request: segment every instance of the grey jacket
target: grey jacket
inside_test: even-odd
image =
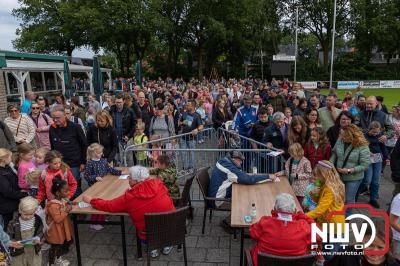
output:
[[[0,121],[0,148],[5,148],[10,150],[14,152],[16,151],[16,145],[13,134],[10,130],[8,126],[2,121]]]

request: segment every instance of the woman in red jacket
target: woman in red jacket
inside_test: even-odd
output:
[[[129,169],[130,175],[128,179],[130,187],[123,195],[111,200],[106,200],[84,196],[83,201],[91,204],[93,208],[106,212],[121,213],[128,213],[130,216],[138,233],[139,238],[144,241],[146,238],[144,233],[145,229],[144,213],[155,213],[166,212],[175,210],[172,200],[169,195],[168,190],[160,179],[149,178],[149,172],[147,168],[140,166],[134,166]],[[166,255],[170,253],[173,247],[166,247],[161,251]],[[156,258],[159,254],[157,250],[153,250],[150,255]]]
[[[251,251],[252,260],[254,265],[257,266],[257,254],[261,252],[274,255],[283,256],[300,256],[304,255],[310,251],[311,243],[311,223],[314,223],[313,219],[307,217],[304,213],[296,212],[296,205],[293,196],[287,193],[282,193],[277,195],[274,210],[271,211],[272,216],[264,216],[256,223],[249,228],[250,237],[257,242]]]

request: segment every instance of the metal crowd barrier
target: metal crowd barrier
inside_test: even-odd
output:
[[[167,154],[170,158],[176,168],[179,183],[183,184],[188,176],[197,169],[207,166],[211,167],[211,171],[215,166],[217,161],[221,159],[234,149],[242,152],[245,158],[242,164],[242,170],[249,173],[274,173],[283,169],[285,160],[282,155],[276,153],[277,149],[268,149],[265,144],[253,140],[239,135],[237,132],[231,130],[207,128],[201,131],[196,136],[192,136],[191,133],[183,134],[148,142],[138,145],[128,145],[123,152],[123,156],[124,166],[129,167],[135,165],[142,165],[148,167],[158,167],[155,158],[162,154]],[[192,188],[191,194],[193,200],[201,200],[201,196],[196,182],[194,182]]]

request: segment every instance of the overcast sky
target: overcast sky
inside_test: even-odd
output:
[[[16,30],[19,26],[19,21],[10,14],[13,8],[19,7],[18,0],[0,0],[0,50],[10,50],[14,51],[15,49],[13,47],[12,42],[16,37],[16,33],[15,35]],[[80,57],[91,57],[95,54],[90,50],[83,48],[81,50],[77,50],[77,49],[73,51],[73,56]]]

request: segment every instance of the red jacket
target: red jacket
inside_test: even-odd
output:
[[[313,169],[317,163],[322,160],[329,160],[331,155],[331,146],[329,143],[325,144],[325,145],[324,149],[320,148],[322,147],[320,146],[316,149],[312,141],[310,140],[305,144],[304,149],[304,155],[310,162]]]
[[[271,210],[272,216],[264,216],[256,223],[249,228],[250,237],[257,242],[251,251],[252,258],[254,266],[257,266],[257,253],[262,252],[268,254],[286,256],[298,256],[305,255],[310,250],[311,244],[311,224],[314,220],[299,212],[294,214],[283,213],[292,216],[292,221],[286,222],[278,218],[278,212]]]
[[[129,189],[121,196],[111,200],[93,199],[90,202],[93,207],[99,210],[107,212],[128,213],[130,216],[141,239],[145,239],[146,238],[143,232],[145,229],[144,213],[153,213],[166,212],[175,210],[172,199],[170,197],[167,189],[161,180],[150,178],[135,185]]]
[[[42,172],[39,178],[39,184],[37,197],[36,197],[39,203],[46,199],[53,200],[55,196],[51,192],[52,182],[55,176],[58,174],[60,175],[62,179],[67,179],[68,187],[68,198],[71,199],[74,195],[76,191],[77,187],[77,183],[69,167],[65,169],[63,165],[60,169],[56,170],[51,170],[49,166],[44,170]]]

